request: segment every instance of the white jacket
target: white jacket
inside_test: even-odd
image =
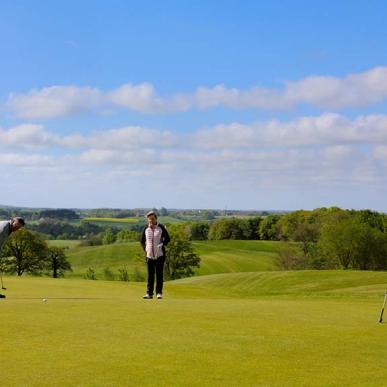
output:
[[[161,244],[162,229],[157,224],[154,229],[153,229],[149,227],[145,230],[145,236],[146,242],[145,249],[147,258],[154,259],[156,259],[162,256],[163,256],[162,243]]]

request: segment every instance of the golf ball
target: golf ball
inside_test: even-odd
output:
[[[47,299],[46,300],[45,298],[41,300],[45,303],[47,302]]]

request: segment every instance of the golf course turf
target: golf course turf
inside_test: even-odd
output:
[[[133,282],[72,280],[27,277],[21,278],[5,277],[7,298],[0,301],[2,323],[0,347],[2,386],[235,386],[381,386],[387,384],[387,324],[377,323],[387,280],[387,273],[343,271],[324,271],[280,272],[273,271],[258,273],[237,273],[202,276],[166,283],[164,300],[141,300],[146,284]]]

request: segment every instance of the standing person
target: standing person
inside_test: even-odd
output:
[[[156,274],[156,289],[157,299],[162,299],[163,285],[163,273],[165,258],[165,246],[169,243],[170,239],[167,229],[162,225],[157,222],[157,215],[154,211],[150,211],[146,215],[149,224],[143,230],[141,238],[141,244],[146,256],[147,269],[148,273],[147,292],[143,299],[153,299],[155,276]]]
[[[23,218],[19,217],[15,217],[7,221],[0,221],[0,254],[3,245],[12,232],[14,232],[25,226],[25,222]],[[4,298],[7,296],[0,294],[0,298]]]

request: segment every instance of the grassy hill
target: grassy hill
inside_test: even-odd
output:
[[[387,288],[387,272],[328,270],[324,271],[308,270],[303,271],[276,271],[270,272],[236,273],[221,274],[181,279],[173,282],[173,286],[187,286],[198,289],[216,291],[224,295],[239,297],[286,296],[287,297],[298,296],[339,297],[358,296],[371,298],[375,296],[379,297]]]
[[[245,272],[275,270],[276,266],[275,259],[277,255],[278,242],[258,241],[239,241],[228,240],[224,241],[211,241],[193,242],[194,249],[201,257],[201,267],[197,271],[197,275],[205,275],[218,273]],[[66,273],[66,277],[76,277],[81,278],[89,267],[94,267],[98,277],[102,280],[104,269],[108,267],[116,273],[121,267],[127,267],[130,274],[136,269],[145,274],[145,267],[138,242],[116,243],[111,245],[82,247],[77,242],[69,241],[49,241],[50,244],[65,247],[66,245],[70,248],[66,251],[73,268],[73,273]]]
[[[249,273],[225,274],[198,277],[166,283],[165,297],[162,301],[141,299],[145,284],[135,283],[37,278],[5,278],[8,299],[0,300],[2,323],[1,351],[2,357],[2,385],[7,386],[131,386],[258,386],[384,386],[387,379],[385,363],[387,356],[387,324],[377,324],[387,277],[387,273],[330,272]],[[40,301],[43,297],[48,299],[47,304]]]
[[[95,246],[82,246],[76,245],[71,247],[66,253],[74,271],[66,273],[66,277],[71,278],[82,278],[89,267],[94,269],[98,278],[103,279],[103,273],[105,268],[108,268],[117,274],[119,269],[126,268],[131,274],[137,266],[145,275],[145,266],[142,257],[141,248],[138,243],[116,243],[111,245]]]
[[[197,273],[200,275],[235,272],[245,272],[258,271],[275,270],[277,267],[275,260],[277,256],[278,242],[264,241],[249,241],[227,240],[219,241],[197,241],[193,242],[193,246],[202,259],[200,268]]]

